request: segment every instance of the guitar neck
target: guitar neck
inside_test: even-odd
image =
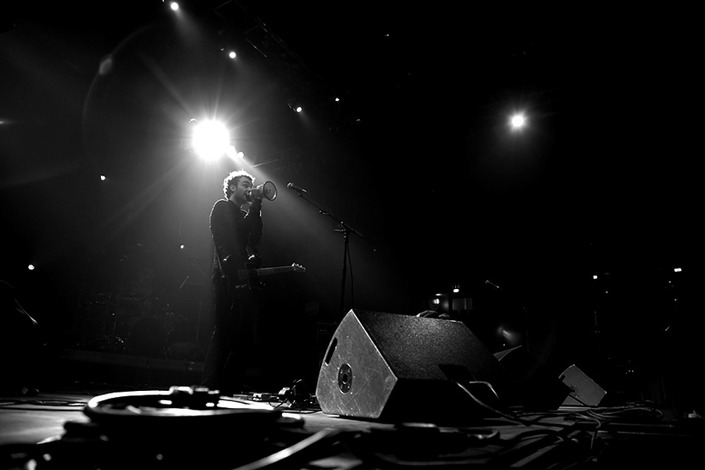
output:
[[[282,266],[280,267],[274,267],[260,268],[256,269],[257,275],[261,276],[273,274],[278,274],[288,272],[293,270],[291,266]]]
[[[290,266],[283,266],[279,267],[274,267],[260,268],[246,269],[240,270],[240,277],[245,279],[251,276],[251,275],[262,276],[277,274],[293,271],[295,269]]]

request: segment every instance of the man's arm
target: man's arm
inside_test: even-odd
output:
[[[232,209],[226,200],[219,200],[214,206],[211,212],[210,219],[210,228],[212,237],[221,268],[228,277],[237,278],[237,270],[244,267],[243,251],[238,242],[235,222],[232,215]]]
[[[248,228],[248,245],[254,252],[249,254],[256,254],[256,247],[261,240],[263,228],[263,223],[261,217],[262,199],[255,199],[251,204],[248,212],[245,217],[245,221]]]

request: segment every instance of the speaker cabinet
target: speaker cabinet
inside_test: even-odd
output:
[[[322,411],[327,414],[368,419],[416,421],[420,420],[433,422],[475,419],[482,410],[456,382],[469,383],[473,394],[484,401],[496,399],[505,381],[501,365],[464,323],[456,321],[351,309],[342,319],[329,343],[321,364],[316,389],[316,396]]]
[[[560,378],[570,390],[569,394],[563,402],[563,406],[598,406],[607,393],[604,389],[574,364],[565,369],[561,374]]]

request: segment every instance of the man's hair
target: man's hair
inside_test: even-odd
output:
[[[251,180],[254,185],[254,177],[250,174],[244,170],[237,170],[229,173],[225,178],[223,184],[223,190],[226,198],[229,198],[232,193],[230,189],[230,185],[233,184],[237,186],[242,178],[247,178]]]

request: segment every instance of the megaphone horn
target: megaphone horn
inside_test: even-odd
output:
[[[263,197],[271,201],[275,200],[277,196],[277,190],[275,185],[270,181],[266,181],[266,182],[257,186],[251,190],[248,194],[248,199],[262,199]]]
[[[277,189],[275,185],[270,181],[266,181],[262,186],[262,190],[264,197],[271,201],[275,200],[277,196]]]

